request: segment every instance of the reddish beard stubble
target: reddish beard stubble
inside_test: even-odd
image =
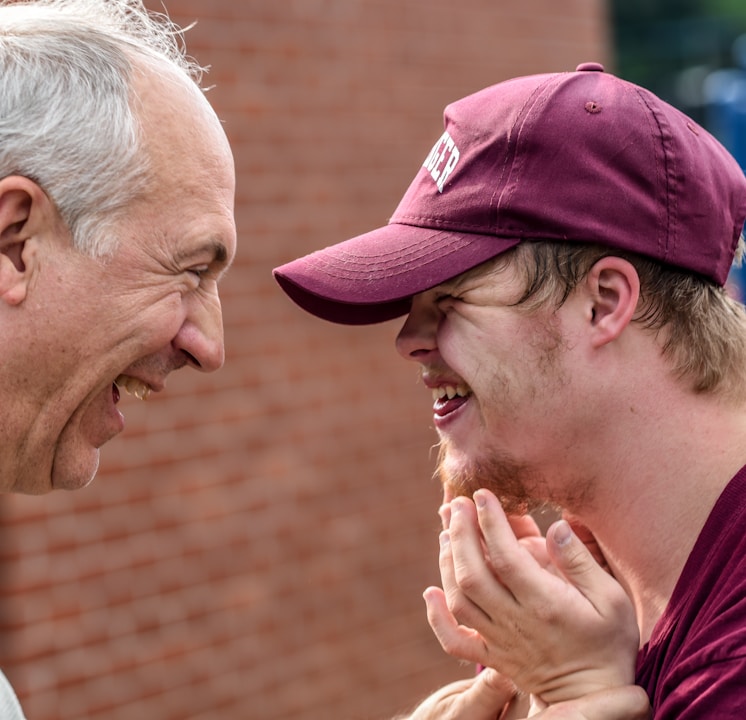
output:
[[[528,490],[536,487],[537,477],[525,467],[505,459],[496,457],[469,462],[467,466],[461,466],[455,469],[447,464],[448,444],[445,440],[440,442],[436,474],[440,480],[448,497],[464,496],[471,498],[476,490],[483,488],[492,491],[500,501],[506,514],[521,515],[545,507],[547,503],[545,499],[537,498],[534,490]]]

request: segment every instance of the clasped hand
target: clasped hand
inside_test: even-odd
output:
[[[444,521],[439,559],[443,588],[429,587],[425,592],[429,623],[447,654],[488,667],[479,678],[450,685],[427,699],[410,718],[463,718],[491,720],[526,717],[527,697],[535,698],[534,707],[550,706],[535,717],[611,720],[646,718],[649,710],[643,690],[633,686],[639,634],[632,604],[620,584],[596,562],[591,553],[564,519],[552,525],[544,539],[531,517],[508,518],[493,493],[480,489],[472,500],[458,497],[442,508]]]

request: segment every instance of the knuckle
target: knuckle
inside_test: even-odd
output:
[[[566,567],[570,570],[576,573],[583,573],[591,571],[594,567],[588,562],[590,555],[586,552],[585,547],[581,545],[574,548],[567,553],[565,560]]]
[[[468,609],[469,603],[462,593],[458,592],[452,592],[454,593],[449,593],[446,599],[448,609],[457,620],[462,617]]]
[[[456,581],[460,589],[466,594],[470,594],[479,589],[481,585],[481,578],[479,573],[472,569],[466,567],[457,568],[456,575]]]
[[[444,652],[449,655],[454,656],[459,654],[460,647],[458,643],[454,641],[451,637],[439,637],[438,639],[441,646]]]
[[[504,581],[508,581],[513,577],[516,572],[516,564],[511,558],[501,554],[493,553],[490,558],[490,564],[493,571],[497,577]]]

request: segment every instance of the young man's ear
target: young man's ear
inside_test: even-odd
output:
[[[18,305],[25,299],[31,279],[36,270],[36,238],[41,234],[49,231],[57,215],[56,210],[46,194],[34,181],[22,176],[9,176],[0,180],[0,301],[8,305]]]
[[[592,306],[591,314],[592,340],[594,347],[600,347],[618,338],[631,321],[637,308],[640,292],[640,281],[636,270],[632,264],[620,257],[606,256],[595,263],[586,277],[586,282]]]

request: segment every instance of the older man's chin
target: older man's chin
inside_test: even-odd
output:
[[[51,475],[51,489],[77,490],[91,484],[98,470],[100,458],[100,448],[121,433],[124,428],[124,417],[118,409],[109,384],[70,418],[60,434],[54,456]]]
[[[61,463],[56,460],[52,469],[51,484],[51,490],[75,490],[83,488],[89,485],[95,477],[99,468],[100,452],[98,448],[93,448],[83,457],[64,459]]]
[[[65,454],[56,454],[49,464],[40,462],[38,458],[34,461],[20,463],[14,468],[3,468],[3,480],[0,493],[12,493],[28,495],[43,495],[55,490],[74,490],[83,488],[90,484],[96,475],[99,464],[99,449],[89,447],[84,456],[78,455],[75,459]]]

